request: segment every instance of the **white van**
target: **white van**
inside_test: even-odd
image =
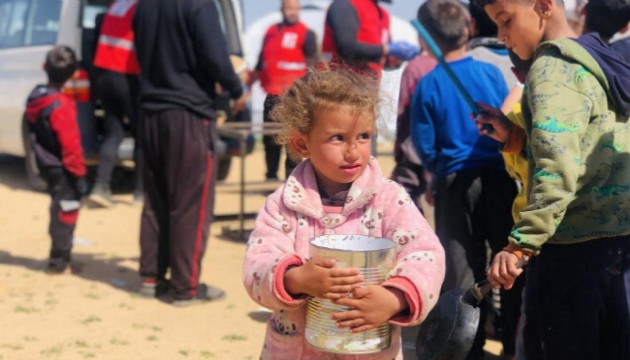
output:
[[[46,82],[46,76],[42,69],[45,55],[54,45],[61,44],[70,46],[76,51],[81,61],[81,66],[88,76],[93,73],[92,63],[96,41],[95,28],[95,20],[98,14],[104,13],[111,0],[0,0],[0,153],[24,157],[29,182],[36,189],[44,189],[45,185],[39,176],[28,141],[24,116],[25,103],[28,95],[35,85]],[[238,0],[215,0],[221,16],[221,23],[228,41],[230,53],[243,58],[241,5]],[[77,101],[83,147],[89,164],[95,161],[99,146],[98,122],[92,101]],[[121,160],[130,160],[132,156],[133,140],[129,138],[124,141],[119,150]],[[73,84],[86,90],[89,83],[87,79]]]

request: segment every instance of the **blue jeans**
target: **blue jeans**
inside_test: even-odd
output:
[[[526,304],[527,328],[524,334],[524,338],[528,360],[545,359],[586,359],[591,360],[630,359],[630,236],[594,239],[583,243],[567,245],[544,244],[540,255],[533,258],[528,267],[526,282]]]

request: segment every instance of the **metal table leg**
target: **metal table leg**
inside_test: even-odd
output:
[[[246,134],[241,134],[240,145],[240,155],[241,161],[240,168],[240,197],[239,226],[239,237],[241,240],[245,240],[244,223],[245,201],[245,158],[247,150],[246,148],[247,144],[247,138]]]

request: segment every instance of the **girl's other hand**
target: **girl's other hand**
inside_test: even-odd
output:
[[[335,268],[336,261],[332,258],[313,258],[308,262],[300,266],[289,269],[285,274],[285,287],[289,293],[293,295],[300,294],[307,294],[319,298],[334,300],[341,298],[359,286],[363,279],[357,268]]]
[[[357,288],[352,292],[352,297],[345,297],[335,301],[335,304],[351,307],[351,310],[332,314],[332,318],[337,321],[337,326],[342,327],[348,327],[350,332],[357,333],[367,331],[378,327],[386,323],[393,317],[408,308],[403,292],[397,289],[384,287],[379,285],[370,285]]]

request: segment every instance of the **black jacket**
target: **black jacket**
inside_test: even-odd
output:
[[[230,62],[226,40],[220,26],[218,14],[214,0],[140,0],[134,19],[135,46],[141,69],[141,101],[143,109],[152,110],[164,110],[176,108],[184,108],[206,118],[214,119],[215,84],[219,83],[235,99],[242,95],[242,85]]]

